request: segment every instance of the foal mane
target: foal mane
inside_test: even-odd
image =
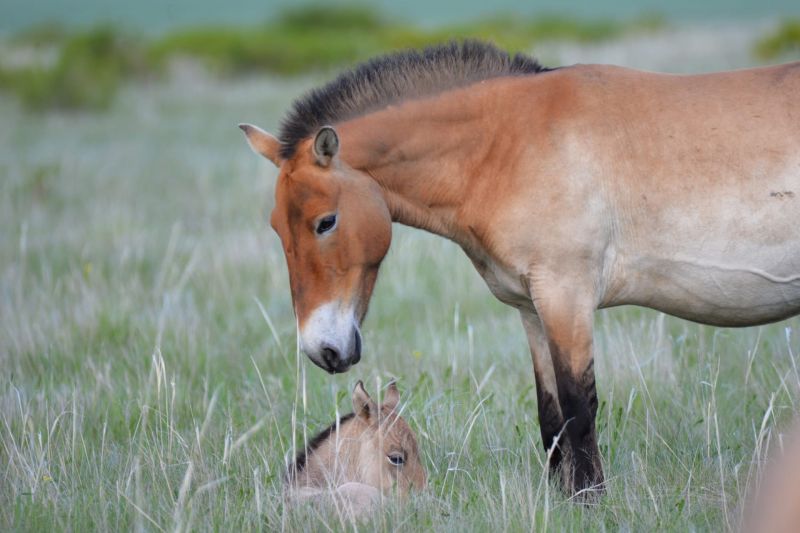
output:
[[[513,56],[489,43],[476,40],[467,40],[461,43],[455,42],[426,48],[421,51],[410,49],[373,58],[343,73],[328,83],[312,90],[294,101],[292,108],[282,122],[279,138],[281,142],[281,157],[288,160],[295,154],[299,143],[323,126],[341,122],[403,100],[424,97],[491,78],[532,74],[550,70],[542,66],[532,57],[519,53]]]
[[[287,472],[287,478],[291,479],[295,477],[304,470],[309,456],[325,442],[334,433],[350,420],[354,418],[355,413],[350,413],[340,417],[339,419],[324,429],[310,440],[304,449],[298,452],[293,464]]]

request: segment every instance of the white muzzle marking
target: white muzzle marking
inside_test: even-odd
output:
[[[356,335],[359,335],[358,326],[353,308],[345,307],[338,301],[331,301],[320,306],[314,310],[306,321],[300,333],[301,348],[312,361],[323,369],[329,370],[331,361],[326,361],[322,354],[326,349],[334,351],[337,355],[339,361],[332,361],[336,365],[341,364],[349,360],[356,347]]]

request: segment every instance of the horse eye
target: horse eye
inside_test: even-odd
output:
[[[319,221],[316,229],[316,233],[321,235],[331,230],[335,226],[336,222],[336,215],[330,215],[323,218]]]
[[[387,460],[394,466],[402,466],[405,462],[405,456],[401,453],[392,453],[387,456]]]

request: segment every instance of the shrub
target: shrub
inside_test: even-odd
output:
[[[54,22],[49,22],[35,25],[20,32],[13,36],[13,42],[24,45],[33,46],[40,46],[57,45],[62,43],[68,38],[68,32],[61,24]]]
[[[800,19],[791,19],[785,21],[774,30],[756,43],[755,52],[758,57],[765,60],[770,60],[784,55],[791,54],[800,55]]]
[[[406,24],[385,22],[375,11],[359,7],[312,6],[287,11],[274,22],[258,27],[246,29],[211,27],[190,29],[171,34],[152,46],[151,54],[158,64],[163,64],[172,57],[182,55],[200,59],[219,74],[233,74],[256,70],[287,74],[348,64],[393,49],[425,46],[454,39],[475,38],[490,40],[512,51],[526,50],[536,43],[547,40],[569,40],[588,42],[613,38],[629,31],[657,28],[664,24],[662,19],[651,17],[630,22],[583,21],[562,17],[538,17],[532,20],[507,17],[497,17],[475,22],[428,29]]]
[[[273,22],[252,28],[208,27],[195,28],[174,32],[151,46],[150,56],[156,64],[162,65],[174,56],[187,56],[199,59],[216,72],[222,74],[237,74],[255,70],[286,74],[294,74],[305,71],[330,67],[351,62],[388,49],[385,36],[392,33],[392,27],[385,24],[376,12],[366,7],[350,6],[318,6],[288,9]],[[419,30],[413,29],[410,33],[417,34]]]
[[[103,109],[110,104],[121,82],[131,76],[160,72],[173,57],[186,56],[201,61],[218,75],[233,75],[257,71],[281,74],[292,74],[341,66],[395,49],[426,46],[455,39],[478,38],[492,41],[511,52],[526,51],[539,42],[547,40],[568,40],[588,42],[614,38],[628,31],[651,30],[664,24],[662,19],[651,17],[630,22],[584,21],[561,17],[548,16],[531,19],[507,16],[435,28],[425,28],[386,20],[375,11],[363,6],[333,6],[314,5],[286,10],[273,21],[259,26],[241,28],[212,26],[179,30],[147,44],[108,26],[101,26],[69,36],[59,25],[45,25],[34,28],[17,36],[15,42],[30,46],[58,46],[58,58],[53,66],[0,71],[0,85],[16,92],[26,107],[33,109]]]
[[[141,48],[134,40],[122,36],[111,27],[103,26],[73,35],[65,40],[55,65],[49,68],[31,67],[5,72],[4,85],[16,93],[27,108],[34,110],[51,109],[103,109],[110,104],[122,80],[135,73],[143,72],[146,68],[141,55]]]
[[[280,15],[275,26],[302,31],[331,30],[356,30],[363,31],[376,30],[385,26],[384,20],[377,12],[366,6],[353,5],[345,6],[330,6],[322,4],[317,4],[288,9]]]

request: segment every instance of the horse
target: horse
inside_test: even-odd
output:
[[[399,392],[394,381],[388,385],[382,403],[378,404],[369,395],[359,380],[352,393],[353,412],[343,416],[318,434],[299,452],[284,478],[285,493],[289,502],[294,504],[310,501],[325,501],[339,505],[348,516],[356,518],[367,515],[384,496],[394,494],[404,499],[412,489],[423,489],[427,482],[427,474],[421,462],[415,435],[398,411]]]
[[[726,327],[744,327],[778,321],[800,313],[800,62],[736,71],[694,75],[659,74],[606,65],[579,65],[547,69],[525,54],[510,55],[487,43],[469,41],[395,53],[372,59],[294,101],[277,138],[254,125],[240,124],[252,149],[279,167],[270,222],[282,242],[302,349],[315,364],[330,373],[345,372],[361,358],[361,328],[380,265],[390,245],[393,221],[429,231],[459,243],[496,298],[519,310],[532,357],[541,435],[551,469],[569,493],[604,489],[604,478],[594,423],[598,406],[593,364],[593,317],[595,310],[624,305],[639,305],[700,323]]]

